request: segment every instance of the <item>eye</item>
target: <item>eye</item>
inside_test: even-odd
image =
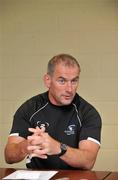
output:
[[[73,84],[77,84],[78,83],[78,79],[74,79],[70,82]]]
[[[58,78],[58,83],[63,85],[64,83],[65,85],[65,79],[61,78],[59,80]]]

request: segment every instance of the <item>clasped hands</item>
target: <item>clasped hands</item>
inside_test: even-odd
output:
[[[43,127],[41,128],[37,127],[35,128],[29,128],[28,130],[33,133],[30,137],[29,135],[27,139],[28,143],[27,148],[28,152],[30,152],[31,157],[38,157],[43,159],[47,159],[47,156],[50,155],[54,155],[59,154],[60,150],[60,143],[53,138],[46,132],[45,133],[45,128]]]

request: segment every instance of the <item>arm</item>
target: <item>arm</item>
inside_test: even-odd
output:
[[[80,167],[84,169],[92,169],[93,166],[95,162],[99,148],[99,145],[96,143],[89,140],[83,140],[81,141],[80,141],[78,149],[74,148],[68,147],[67,152],[60,158],[63,160],[68,164],[73,167],[78,167],[76,168]]]
[[[30,150],[28,150],[28,146],[31,142],[28,140],[22,137],[18,136],[9,136],[8,139],[8,141],[5,148],[4,153],[6,162],[10,164],[19,162],[23,160],[28,154],[32,155],[32,151]],[[40,129],[40,133],[38,132],[39,134],[38,135],[44,131],[46,129]],[[36,136],[35,132],[32,136]]]
[[[6,162],[10,164],[14,163],[19,162],[24,159],[29,152],[28,153],[27,147],[27,143],[28,143],[26,139],[18,136],[9,136],[8,141],[5,148],[4,155],[5,153],[5,158]]]
[[[76,168],[91,169],[93,166],[95,162],[99,148],[100,146],[96,143],[92,141],[88,140],[84,140],[80,141],[78,148],[67,147],[67,151],[63,156],[59,157],[69,165]],[[31,127],[30,131],[36,133],[37,130],[37,135],[35,136],[29,136],[28,138],[31,143],[30,144],[28,147],[28,149],[32,151],[34,153],[32,155],[37,157],[44,158],[44,155],[58,155],[60,152],[60,142],[59,142],[51,137],[48,133],[44,132],[39,135],[38,134],[38,130],[40,133],[40,128],[39,131],[37,127],[37,129],[32,129]]]

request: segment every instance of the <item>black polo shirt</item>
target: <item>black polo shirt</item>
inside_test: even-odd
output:
[[[44,92],[46,93],[43,93],[33,97],[20,106],[20,107],[16,112],[14,116],[13,125],[11,130],[10,135],[15,135],[20,136],[26,138],[31,134],[28,130],[29,126],[34,128],[37,126],[41,127],[44,126],[51,137],[72,147],[78,148],[78,145],[81,140],[85,140],[86,139],[91,140],[99,144],[100,144],[101,126],[101,119],[99,114],[94,107],[77,94],[76,94],[74,99],[70,105],[60,106],[56,106],[52,104],[51,103],[48,98],[48,92]],[[48,159],[43,159],[35,157],[31,158],[29,155],[26,159],[26,166],[29,168],[40,168],[47,169],[45,168],[52,169],[73,169],[72,167],[67,164],[56,155],[52,155],[47,158]]]

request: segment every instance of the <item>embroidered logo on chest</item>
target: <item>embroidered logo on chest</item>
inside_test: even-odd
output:
[[[75,134],[75,127],[77,126],[73,125],[69,125],[65,131],[64,131],[67,135],[71,135]]]
[[[42,123],[41,121],[37,121],[37,126],[41,128],[43,127],[47,128],[49,125],[49,123],[47,122]]]

